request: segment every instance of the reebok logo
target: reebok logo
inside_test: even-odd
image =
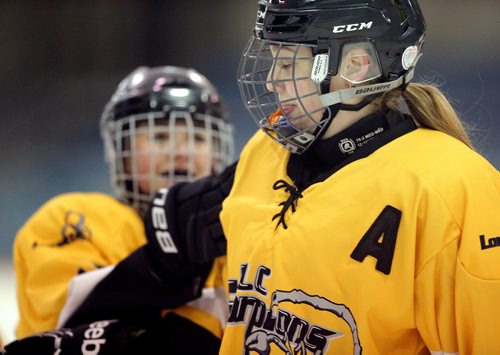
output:
[[[82,355],[97,355],[100,353],[101,347],[106,343],[106,339],[101,337],[105,334],[105,329],[108,325],[115,321],[99,321],[90,324],[88,329],[84,333],[84,338],[81,348]]]

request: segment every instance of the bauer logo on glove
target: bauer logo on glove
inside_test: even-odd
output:
[[[178,250],[168,230],[168,225],[164,207],[166,198],[168,193],[168,189],[164,188],[159,190],[156,196],[153,201],[153,206],[151,210],[151,215],[156,237],[159,244],[161,248],[164,253],[178,253]]]

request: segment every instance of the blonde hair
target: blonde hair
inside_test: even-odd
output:
[[[404,91],[397,89],[387,92],[374,103],[381,106],[385,106],[393,110],[405,113],[404,107],[401,103],[402,99],[407,107],[409,113],[416,122],[423,127],[440,131],[458,139],[472,149],[474,148],[464,123],[460,119],[457,113],[443,93],[439,88],[432,84],[414,83],[410,83]]]

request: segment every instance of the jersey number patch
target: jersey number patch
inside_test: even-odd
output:
[[[402,212],[394,207],[387,205],[369,229],[362,238],[350,256],[355,260],[361,262],[369,255],[377,259],[376,269],[387,275],[390,274],[397,236],[401,218]]]

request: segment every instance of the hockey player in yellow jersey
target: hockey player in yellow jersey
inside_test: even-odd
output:
[[[230,311],[222,342],[220,354],[500,354],[500,218],[500,173],[485,159],[476,152],[458,116],[440,90],[431,84],[410,83],[423,48],[426,25],[417,0],[260,0],[254,33],[243,53],[238,76],[243,102],[261,130],[247,143],[236,166],[225,171],[235,176],[228,196],[218,194],[223,207],[220,216],[223,231],[214,239],[214,251],[226,237]],[[168,229],[180,239],[193,238],[191,231],[181,226],[203,222],[205,208],[198,203],[217,190],[215,184],[204,190],[198,182],[175,186],[164,199],[167,205],[177,204],[177,216],[167,216]],[[178,196],[197,195],[194,203]],[[220,184],[226,192],[228,176]]]
[[[117,338],[127,339],[129,333],[143,331],[151,324],[158,325],[152,332],[163,338],[158,350],[176,351],[177,343],[183,350],[204,353],[217,353],[227,310],[221,275],[223,259],[216,261],[207,279],[212,261],[200,266],[205,287],[193,286],[194,281],[176,282],[174,276],[147,262],[140,256],[146,242],[143,218],[154,194],[159,188],[171,187],[175,183],[189,181],[221,171],[231,162],[233,147],[232,133],[225,108],[215,88],[205,77],[192,69],[166,66],[153,68],[140,67],[127,76],[120,84],[104,110],[100,124],[106,157],[116,198],[102,193],[68,193],[53,198],[38,210],[19,231],[15,243],[14,257],[17,280],[20,319],[17,331],[18,338],[62,327],[74,328],[71,332],[84,334],[87,329],[108,328],[107,343],[112,344]],[[64,332],[49,333],[48,338],[62,337],[64,346],[59,349],[63,354],[70,353],[73,345],[94,353],[124,353],[120,346],[131,348],[126,340],[107,347],[98,340],[82,345],[81,339],[73,340]],[[7,348],[9,354],[30,352],[32,339]],[[175,307],[186,302],[193,301],[170,312],[166,311],[160,320],[162,306]],[[172,289],[183,291],[183,297],[168,298]],[[37,354],[45,354],[35,342]],[[47,354],[56,351],[49,346]],[[137,345],[142,351],[146,351],[142,345]],[[203,293],[203,297],[191,301]]]
[[[432,85],[411,83],[423,44],[426,26],[417,0],[260,0],[254,34],[244,51],[238,77],[244,103],[261,130],[246,145],[237,164],[229,166],[222,175],[173,186],[156,194],[145,222],[152,248],[143,258],[164,266],[172,260],[166,252],[180,245],[169,240],[180,241],[192,267],[200,267],[194,260],[208,260],[223,253],[227,244],[227,279],[230,309],[219,353],[223,354],[500,354],[499,330],[500,300],[500,173],[474,149],[459,118],[440,90]],[[182,286],[165,297],[182,297]],[[195,272],[184,275],[189,285]],[[205,238],[196,238],[202,230]]]
[[[421,52],[425,34],[424,18],[416,0],[358,0],[277,1],[260,1],[254,34],[244,52],[238,77],[244,103],[262,131],[253,137],[242,152],[231,193],[224,202],[221,218],[228,245],[228,269],[231,309],[224,335],[221,354],[292,354],[487,354],[500,353],[500,246],[497,242],[500,234],[500,173],[475,151],[456,113],[435,86],[410,83]]]

